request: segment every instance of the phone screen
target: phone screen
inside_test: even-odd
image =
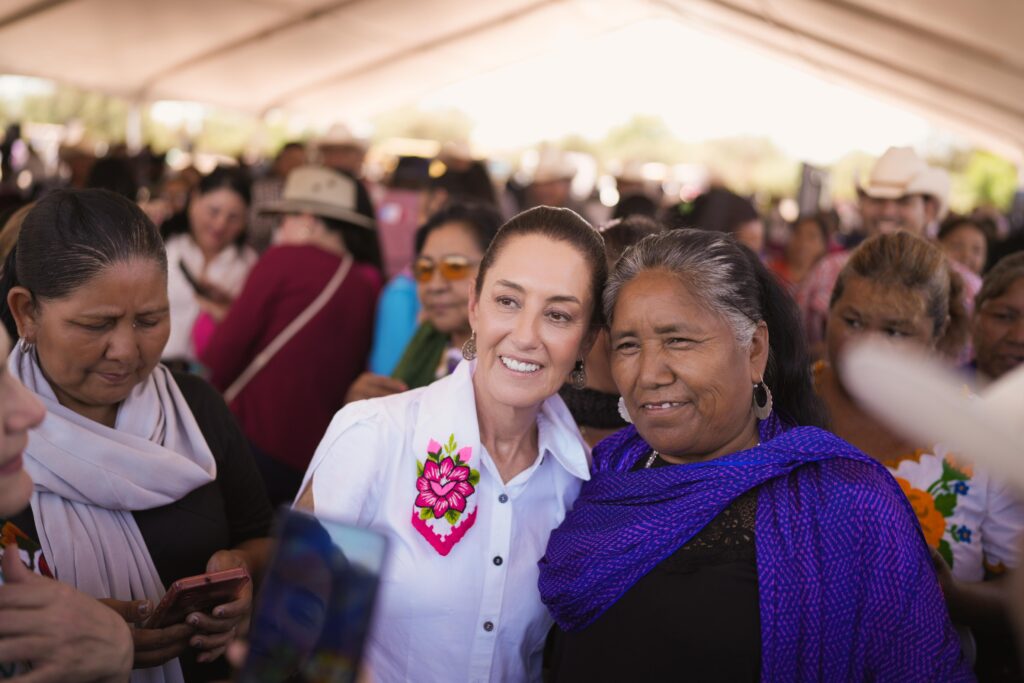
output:
[[[387,545],[385,537],[376,532],[318,518],[300,511],[286,510],[279,517],[277,549],[260,589],[249,635],[249,655],[238,679],[244,683],[343,682],[355,680],[369,628]]]

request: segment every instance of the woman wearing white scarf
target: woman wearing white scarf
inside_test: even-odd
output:
[[[270,518],[252,463],[217,458],[208,441],[212,432],[238,430],[230,423],[202,430],[195,404],[214,414],[218,408],[205,394],[211,391],[191,380],[181,384],[158,361],[169,332],[166,258],[157,231],[136,206],[109,193],[64,191],[46,197],[26,218],[18,245],[5,267],[2,289],[22,341],[7,363],[10,371],[40,397],[49,412],[44,424],[30,437],[24,465],[35,482],[31,522],[45,558],[59,580],[104,601],[136,622],[164,595],[165,585],[183,575],[161,576],[161,571],[137,516],[163,514],[160,536],[148,540],[162,544],[193,541],[189,525],[209,527],[208,517],[219,515],[223,533],[212,538],[245,541],[233,549],[213,545],[207,566],[190,565],[190,574],[242,566],[256,571],[264,543],[253,538],[253,524],[236,534],[238,493],[232,499],[224,473],[254,501],[249,518]],[[192,648],[200,653],[195,661],[206,662],[218,657],[251,605],[251,589],[236,601],[216,608],[213,615],[192,613],[184,623],[157,630],[135,628],[135,681],[175,682],[204,676],[184,676],[178,656]],[[209,548],[211,535],[199,529],[194,544]],[[197,520],[195,506],[204,506]],[[206,494],[209,487],[225,490]]]

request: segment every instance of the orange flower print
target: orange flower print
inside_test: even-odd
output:
[[[897,477],[896,480],[907,497],[919,521],[927,543],[930,547],[937,548],[944,534],[946,523],[945,519],[936,507],[933,496],[927,492],[919,489],[913,488],[907,480]]]
[[[6,522],[0,529],[0,550],[5,546],[18,543],[19,536],[22,539],[29,540],[27,535],[26,535],[12,523]]]
[[[973,466],[960,458],[961,457],[953,453],[947,453],[945,456],[945,461],[952,467],[958,470],[969,478],[973,477]]]

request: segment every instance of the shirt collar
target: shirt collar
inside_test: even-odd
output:
[[[426,454],[430,441],[445,443],[451,434],[460,447],[472,445],[474,457],[480,452],[480,439],[472,377],[476,365],[475,361],[462,361],[452,374],[428,386],[425,391],[418,416],[413,444],[418,454]],[[563,400],[557,393],[542,403],[538,419],[538,449],[540,458],[550,454],[571,476],[583,480],[589,480],[590,452]]]

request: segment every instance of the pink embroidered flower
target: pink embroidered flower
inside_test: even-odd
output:
[[[432,438],[427,445],[427,454],[439,454],[442,450],[442,445]]]
[[[465,446],[458,451],[457,455],[460,461],[466,463],[470,461],[472,450],[472,446]]]
[[[463,466],[456,467],[451,457],[447,457],[437,463],[429,459],[424,465],[423,475],[418,478],[416,484],[419,494],[414,505],[423,508],[431,508],[435,519],[442,518],[449,509],[462,513],[466,507],[466,498],[474,493],[474,486],[469,482],[470,468]]]

